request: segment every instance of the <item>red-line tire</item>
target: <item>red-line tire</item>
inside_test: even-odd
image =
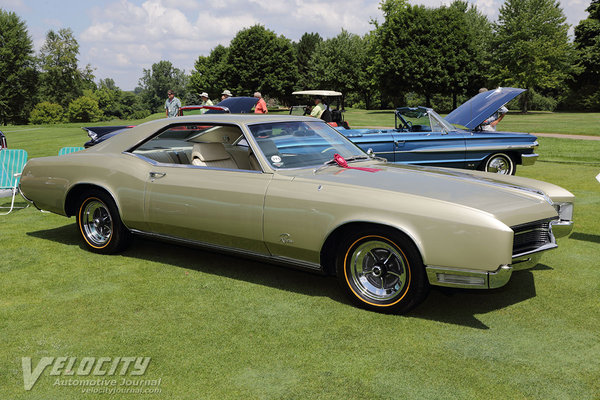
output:
[[[102,191],[98,190],[90,190],[81,197],[77,215],[77,224],[81,235],[87,248],[91,251],[102,254],[112,254],[123,250],[130,242],[131,238],[131,234],[122,222],[116,205],[114,201],[109,195]]]
[[[421,257],[416,247],[409,239],[398,233],[391,230],[382,230],[378,232],[371,230],[364,230],[347,234],[340,243],[336,261],[336,273],[339,284],[353,302],[360,307],[374,311],[392,313],[403,313],[414,307],[422,301],[428,293],[429,287]]]

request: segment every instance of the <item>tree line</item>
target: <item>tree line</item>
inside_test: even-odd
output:
[[[600,0],[592,0],[586,11],[590,14],[576,26],[574,41],[570,40],[565,16],[558,0],[506,0],[500,9],[497,21],[492,22],[474,6],[461,0],[436,8],[408,4],[408,0],[384,0],[379,4],[383,14],[383,21],[371,21],[373,29],[362,37],[344,30],[334,37],[325,39],[318,33],[305,33],[297,43],[259,24],[240,30],[227,46],[218,45],[206,56],[199,56],[189,75],[163,59],[144,70],[134,92],[123,91],[109,78],[95,82],[93,66],[78,67],[79,46],[70,28],[49,32],[39,53],[35,54],[25,24],[15,13],[0,10],[0,123],[49,123],[67,121],[95,121],[114,118],[137,119],[162,110],[167,89],[173,89],[186,104],[198,103],[200,92],[208,92],[211,98],[218,99],[222,90],[228,89],[238,96],[260,91],[266,97],[284,105],[292,104],[291,92],[304,89],[324,89],[342,91],[347,106],[371,109],[388,108],[404,105],[427,105],[447,112],[476,93],[480,87],[515,86],[528,90],[513,107],[526,112],[530,109],[552,110],[556,109],[600,111]]]

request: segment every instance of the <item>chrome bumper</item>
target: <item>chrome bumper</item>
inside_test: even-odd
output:
[[[459,270],[450,268],[427,266],[426,271],[430,285],[463,288],[486,289],[498,288],[505,285],[510,279],[513,269],[512,265],[502,265],[497,270],[492,272],[471,270]]]
[[[537,160],[539,156],[538,154],[534,153],[530,154],[522,154],[521,157],[522,165],[525,166],[533,165]]]

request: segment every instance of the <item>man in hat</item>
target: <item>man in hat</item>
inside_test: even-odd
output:
[[[264,114],[268,113],[267,105],[260,92],[254,92],[254,97],[259,99],[255,107],[255,113],[260,113]]]
[[[212,106],[213,104],[213,103],[209,98],[208,94],[206,92],[202,92],[200,96],[202,100],[201,105],[206,106]],[[200,112],[204,113],[208,110],[206,109],[204,109]]]
[[[175,98],[174,91],[172,90],[168,90],[168,98],[165,103],[166,115],[167,118],[175,117],[178,115],[179,109],[181,106],[181,102],[176,96]]]
[[[228,98],[233,96],[231,92],[228,90],[224,90],[222,93],[221,100],[224,100]]]

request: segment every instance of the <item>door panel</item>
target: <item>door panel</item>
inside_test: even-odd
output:
[[[393,134],[395,147],[395,162],[399,162],[413,164],[422,164],[460,168],[464,168],[465,164],[465,155],[466,149],[464,132],[458,132],[454,131],[449,133],[435,132],[396,132]]]
[[[156,233],[266,254],[268,253],[263,241],[263,210],[265,193],[273,175],[251,171],[218,169],[206,167],[161,165],[152,167],[148,181],[145,201],[148,221],[152,232]]]

